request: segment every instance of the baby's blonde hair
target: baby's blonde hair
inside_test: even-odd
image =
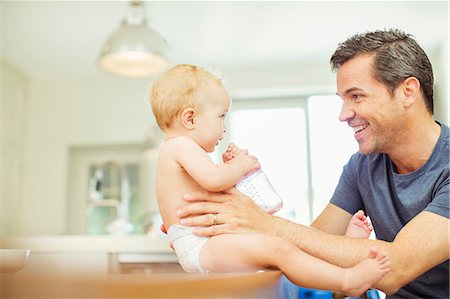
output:
[[[222,86],[221,78],[211,72],[194,65],[183,64],[179,64],[169,70],[156,80],[151,87],[149,94],[149,101],[151,105],[153,113],[159,127],[163,130],[171,127],[176,116],[185,109],[190,107],[199,110],[201,109],[201,104],[204,97],[201,93],[207,85],[212,82]]]

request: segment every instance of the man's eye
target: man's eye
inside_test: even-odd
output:
[[[362,96],[358,94],[354,94],[350,97],[354,100],[359,100],[361,97]]]

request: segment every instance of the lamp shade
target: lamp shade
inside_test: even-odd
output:
[[[163,71],[168,64],[166,57],[166,53],[168,49],[168,45],[165,39],[157,32],[146,25],[146,20],[142,18],[136,22],[130,22],[130,20],[125,19],[117,30],[113,32],[103,45],[101,49],[98,61],[98,65],[106,71],[115,75],[130,77],[146,77],[158,74]]]

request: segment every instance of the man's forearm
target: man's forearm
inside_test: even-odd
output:
[[[382,249],[381,245],[372,243],[375,240],[368,240],[351,238],[325,233],[312,227],[301,225],[279,217],[273,217],[269,230],[271,234],[284,238],[304,251],[321,259],[342,267],[352,267],[366,257],[371,247],[375,247]]]
[[[374,287],[379,289],[389,294],[396,292],[400,285],[397,280],[396,262],[392,253],[392,243],[377,240],[359,239],[325,233],[315,228],[294,223],[285,219],[277,217],[273,217],[269,232],[274,235],[281,237],[289,241],[307,253],[328,262],[345,268],[352,267],[367,257],[370,249],[375,247],[380,252],[386,252],[391,261],[391,272],[375,285]]]

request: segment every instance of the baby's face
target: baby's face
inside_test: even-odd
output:
[[[230,108],[231,100],[227,92],[223,86],[216,84],[214,84],[206,90],[201,110],[195,117],[195,126],[197,143],[207,152],[213,152],[217,144],[222,140],[227,129],[226,128],[225,120]]]

